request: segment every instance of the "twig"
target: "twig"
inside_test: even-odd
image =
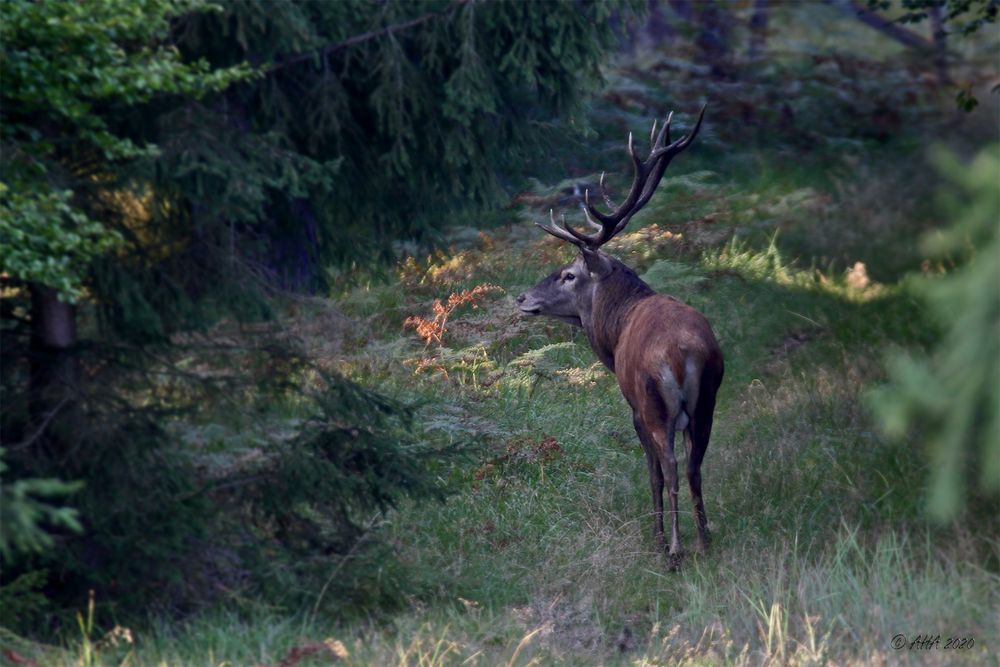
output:
[[[28,448],[36,441],[47,428],[49,424],[64,407],[70,401],[70,397],[65,397],[47,414],[33,435],[21,442],[11,446],[9,449],[12,451],[17,451]]]
[[[353,555],[361,544],[371,535],[377,516],[372,518],[364,533],[359,537],[340,561],[334,568],[324,584],[311,611],[309,626],[315,625],[315,620],[318,613],[321,602],[334,578]]]

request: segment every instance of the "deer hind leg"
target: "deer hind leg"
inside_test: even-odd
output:
[[[707,526],[707,521],[702,493],[702,483],[700,469],[706,448],[707,442],[700,446],[696,434],[696,424],[692,423],[684,432],[684,436],[687,453],[687,477],[692,501],[697,532],[697,551],[703,553],[707,550],[710,542],[710,536]]]
[[[670,544],[668,554],[671,568],[675,568],[679,565],[682,554],[680,539],[678,508],[678,477],[677,464],[674,452],[674,431],[672,422],[667,425],[661,425],[650,432],[656,445],[656,452],[666,483],[668,498],[668,515],[670,522]]]
[[[714,402],[714,396],[706,396],[698,406],[694,417],[685,432],[685,442],[687,450],[687,474],[692,500],[698,534],[698,547],[700,551],[705,551],[709,547],[710,539],[702,493],[702,482],[700,470],[709,442],[713,422]]]
[[[668,556],[670,569],[676,569],[680,564],[682,553],[680,538],[678,510],[678,479],[677,464],[674,452],[675,430],[682,423],[683,403],[681,390],[672,373],[667,368],[660,378],[649,378],[643,403],[640,408],[644,423],[653,441],[655,454],[660,464],[666,485],[668,497],[668,513],[671,529]]]
[[[664,479],[655,444],[637,412],[633,416],[634,426],[643,448],[645,454],[649,477],[653,504],[653,519],[654,537],[658,549],[663,550],[666,546],[665,541],[663,519],[663,499]]]
[[[686,450],[687,476],[693,506],[697,535],[696,551],[703,553],[707,550],[709,539],[705,509],[702,494],[700,469],[707,448],[712,416],[714,408],[714,393],[709,385],[706,389],[705,395],[701,396],[701,379],[703,371],[694,358],[688,358],[685,363],[685,371],[682,410],[683,419],[679,418],[677,424],[677,430],[683,430]]]

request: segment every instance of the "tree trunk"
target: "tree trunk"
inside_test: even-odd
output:
[[[647,6],[648,10],[646,22],[640,27],[632,44],[632,50],[650,50],[655,49],[662,43],[676,36],[676,32],[670,24],[664,13],[662,0],[647,0]]]
[[[942,6],[938,5],[934,5],[928,8],[928,14],[931,23],[932,35],[935,51],[935,65],[937,72],[938,80],[941,85],[949,85],[951,82],[948,70],[947,53],[947,34],[944,26]]]
[[[729,47],[730,17],[727,11],[722,8],[712,0],[703,0],[697,5],[698,9],[699,30],[695,42],[710,68],[712,75],[717,78],[723,78],[729,75],[730,69],[730,51]]]
[[[31,349],[29,386],[29,410],[32,424],[34,445],[46,454],[60,460],[69,453],[80,425],[79,405],[80,369],[75,349],[77,338],[75,306],[61,301],[54,289],[36,284],[31,284]]]
[[[694,22],[694,12],[692,8],[690,0],[670,0],[670,5],[673,11],[683,20],[689,22]]]
[[[766,46],[769,17],[769,0],[755,0],[753,11],[749,22],[750,36],[748,55],[749,60],[753,61],[760,57],[763,51]]]

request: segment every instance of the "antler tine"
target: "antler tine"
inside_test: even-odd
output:
[[[630,221],[632,215],[647,204],[660,181],[670,158],[664,159],[665,153],[669,147],[671,123],[674,112],[670,110],[658,134],[653,138],[656,128],[656,120],[654,119],[653,127],[651,133],[651,153],[645,164],[653,166],[650,175],[643,184],[642,193],[637,200],[632,213],[624,217],[615,227],[612,236],[616,235],[625,228]]]
[[[697,135],[701,127],[707,105],[707,103],[704,103],[699,113],[699,115],[694,127],[682,141],[683,141],[682,149],[687,147]]]
[[[707,105],[703,105],[700,111],[699,116],[693,129],[688,134],[674,142],[667,145],[661,144],[654,152],[658,161],[654,166],[651,176],[647,181],[642,194],[636,203],[636,210],[642,208],[651,198],[671,160],[678,154],[688,147],[699,132]],[[673,113],[671,111],[661,132],[664,136],[665,142],[669,142],[669,128]],[[625,225],[620,225],[615,233],[616,235]]]
[[[565,216],[562,216],[562,225],[561,227],[555,222],[554,211],[550,208],[550,225],[545,225],[541,223],[534,223],[552,235],[581,247],[594,245],[594,240],[600,235],[589,236],[578,231],[566,222]]]
[[[550,208],[550,225],[546,225],[542,223],[536,222],[535,224],[548,233],[564,241],[569,242],[582,248],[587,244],[557,225],[554,215],[554,211]],[[563,221],[565,226],[565,218]]]
[[[565,217],[562,218],[563,228],[567,231],[580,242],[587,245],[592,245],[594,237],[590,236],[578,231],[566,222]]]
[[[701,109],[697,120],[693,129],[686,135],[675,142],[658,145],[651,153],[651,157],[659,158],[666,155],[668,161],[688,146],[697,135],[700,129],[707,105],[706,103]],[[669,116],[665,127],[666,131],[665,136],[666,141],[669,142],[669,128],[670,120]]]
[[[589,203],[589,189],[585,189],[584,194],[584,199],[580,206],[580,207],[584,214],[586,222],[593,228],[599,231],[603,230],[603,226],[593,219],[590,214],[587,207]],[[602,175],[602,189],[603,187],[603,173]],[[604,199],[607,199],[606,195]]]
[[[601,189],[601,194],[604,201],[606,205],[613,209],[616,208],[608,193],[606,189],[604,184],[605,178],[605,172],[602,171],[601,176],[599,180],[599,185]],[[588,217],[588,221],[592,222],[592,219]]]
[[[628,151],[633,163],[634,174],[633,183],[628,195],[622,204],[610,214],[603,214],[587,201],[587,209],[591,216],[600,222],[602,229],[602,233],[592,241],[596,245],[601,245],[611,238],[614,229],[621,220],[634,206],[639,197],[649,173],[650,160],[644,162],[636,155],[632,132],[628,136]]]
[[[664,146],[670,142],[670,130],[673,114],[672,110],[668,115],[651,149],[651,156],[658,147]],[[654,122],[654,130],[655,128],[655,120]]]

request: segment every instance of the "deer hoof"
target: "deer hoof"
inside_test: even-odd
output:
[[[668,571],[673,572],[679,571],[683,557],[683,553],[677,552],[679,553],[667,553],[667,567]]]
[[[706,528],[700,536],[699,534],[696,544],[696,551],[700,554],[706,553],[711,545],[712,541],[712,536],[710,531]]]

